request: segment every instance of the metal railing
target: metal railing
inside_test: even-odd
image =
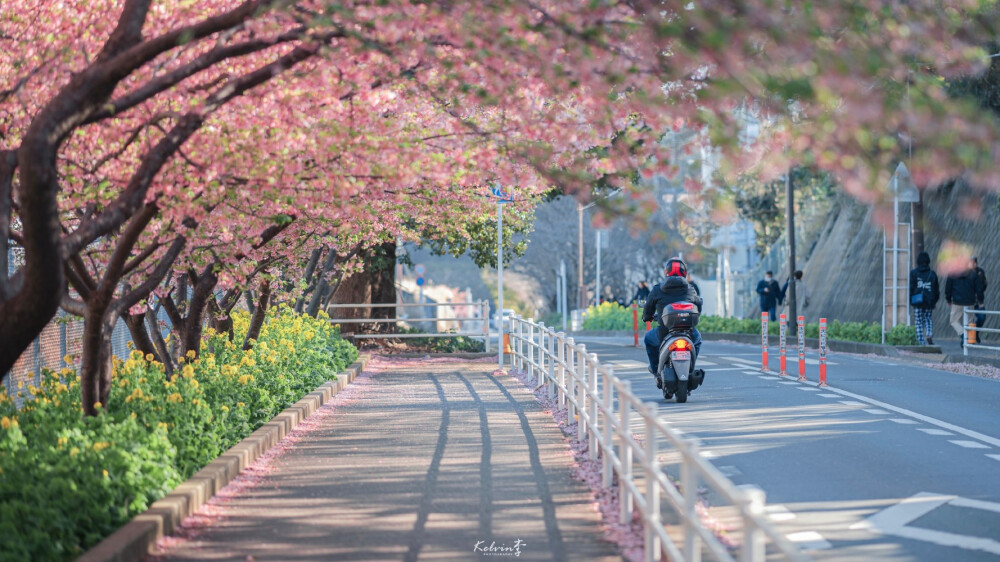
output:
[[[1000,316],[1000,311],[981,310],[972,308],[963,307],[963,329],[962,333],[963,347],[963,355],[967,356],[969,348],[978,349],[1000,350],[1000,347],[984,345],[980,343],[972,344],[969,343],[969,331],[975,331],[977,334],[977,341],[981,341],[979,334],[984,332],[989,333],[1000,333],[1000,329],[990,328],[985,328],[978,326],[973,329],[969,327],[969,316],[984,315]]]
[[[735,556],[713,531],[704,525],[697,512],[700,484],[707,485],[732,506],[742,523],[742,539],[737,558],[742,562],[763,561],[770,552],[792,561],[805,561],[810,559],[771,524],[765,513],[765,493],[757,488],[736,486],[700,455],[699,444],[660,420],[656,403],[644,403],[632,393],[630,381],[623,381],[615,375],[612,367],[600,364],[597,357],[563,333],[514,315],[511,319],[511,367],[527,373],[529,379],[536,381],[536,390],[546,387],[550,399],[557,400],[558,409],[567,408],[569,420],[577,419],[577,439],[586,442],[591,460],[602,460],[602,486],[610,489],[615,474],[618,479],[620,507],[619,520],[623,525],[632,519],[634,509],[638,509],[645,526],[645,557],[647,561],[660,560],[664,553],[670,561],[700,561],[703,549],[716,560],[733,561]],[[671,538],[663,522],[661,497],[683,522],[683,541],[679,545]],[[672,450],[681,457],[680,487],[676,485],[660,467],[659,455]],[[643,437],[638,440],[631,429],[635,421],[643,426]],[[661,448],[661,442],[670,448]]]
[[[406,309],[417,308],[419,313],[424,313],[423,309],[429,307],[437,308],[444,307],[470,307],[479,312],[479,316],[419,317],[399,316],[399,312],[392,318],[330,318],[330,322],[343,325],[359,324],[402,323],[410,324],[424,322],[434,322],[435,332],[403,333],[370,333],[342,331],[345,335],[349,334],[355,338],[410,338],[433,337],[484,337],[486,353],[490,351],[489,319],[489,303],[485,300],[475,302],[454,303],[449,302],[366,304],[330,304],[327,309],[364,309],[385,308]],[[461,326],[471,324],[477,325],[481,323],[482,327],[467,330],[441,331],[438,322],[455,322]]]

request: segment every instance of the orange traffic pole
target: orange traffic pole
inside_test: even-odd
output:
[[[780,367],[780,375],[785,376],[788,374],[786,368],[786,343],[787,321],[785,313],[780,315],[779,334]]]
[[[819,326],[819,387],[827,387],[827,322],[825,318],[821,318]]]
[[[638,315],[637,308],[637,304],[633,302],[632,305],[633,318],[634,332],[634,346],[638,348],[639,342]]]
[[[805,356],[805,323],[804,316],[798,316],[797,326],[798,344],[798,381],[804,381],[806,380]]]
[[[762,312],[762,333],[761,337],[762,355],[762,372],[768,372],[768,312]]]

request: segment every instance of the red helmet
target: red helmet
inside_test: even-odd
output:
[[[674,276],[687,277],[687,268],[685,263],[682,259],[674,257],[668,260],[665,265],[665,271],[667,276]]]

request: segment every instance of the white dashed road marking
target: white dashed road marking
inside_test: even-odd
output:
[[[947,546],[980,551],[1000,555],[1000,542],[989,538],[938,531],[916,526],[909,526],[910,523],[943,505],[950,504],[962,507],[1000,512],[1000,504],[975,500],[948,495],[921,492],[902,501],[850,527],[852,529],[865,529],[890,535]]]
[[[1000,461],[1000,455],[994,454],[988,454],[990,455],[986,455],[986,456],[995,460]]]
[[[819,533],[812,531],[806,531],[788,534],[786,538],[795,543],[804,550],[818,550],[829,549],[832,545],[822,537]]]
[[[785,506],[778,504],[764,506],[770,520],[778,522],[791,520],[796,518],[796,515],[788,510]]]
[[[953,433],[939,429],[929,428],[917,428],[917,430],[925,433],[931,435],[946,436],[950,436],[955,434]]]
[[[866,402],[871,405],[886,409],[938,427],[958,433],[970,438],[975,439],[994,446],[1000,447],[1000,439],[996,438],[971,430],[946,422],[903,408],[899,407],[844,390],[831,387],[828,389],[843,396]]]
[[[840,398],[840,395],[831,393],[824,393],[817,395],[819,396],[827,398]]]
[[[878,415],[889,415],[890,413],[891,412],[885,410],[879,409],[865,409],[864,411],[871,414]]]
[[[840,401],[840,403],[845,405],[852,406],[864,406],[865,404],[861,402],[855,401]]]
[[[986,449],[990,447],[977,441],[959,440],[950,440],[949,442],[962,447],[967,448]]]
[[[799,390],[810,392],[819,392],[820,390],[821,389],[810,387],[800,387]]]
[[[900,424],[920,424],[917,421],[905,418],[890,418],[890,421]]]

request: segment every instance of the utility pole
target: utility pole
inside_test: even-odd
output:
[[[586,309],[586,298],[584,290],[583,271],[583,216],[584,206],[578,203],[578,279],[577,308],[581,310]]]
[[[789,279],[786,297],[788,302],[789,318],[787,319],[793,334],[797,324],[797,316],[796,285],[794,275],[796,268],[795,231],[794,208],[794,185],[792,173],[792,169],[790,166],[786,178],[786,214],[787,218],[786,235],[788,242],[788,255]]]
[[[911,203],[911,239],[912,243],[911,256],[911,268],[917,268],[916,260],[918,255],[924,251],[923,221],[922,192],[918,192],[918,200]]]

